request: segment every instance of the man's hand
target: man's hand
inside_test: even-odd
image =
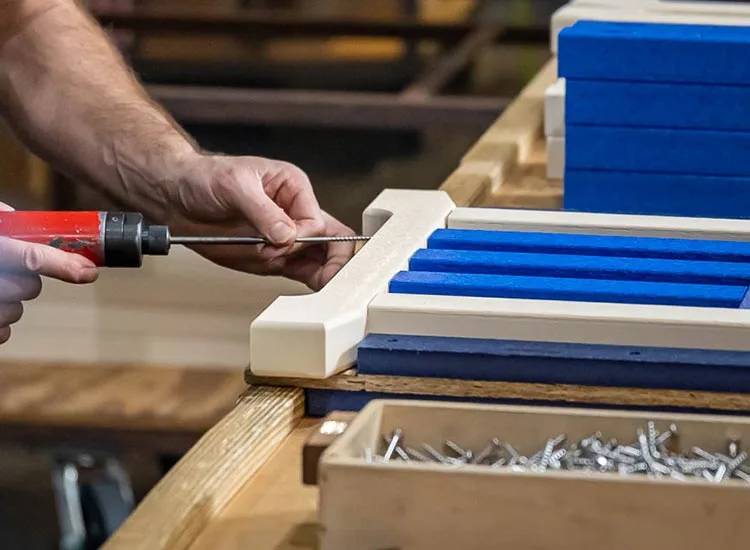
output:
[[[101,29],[75,0],[0,0],[0,113],[29,148],[60,171],[105,193],[122,208],[142,212],[153,223],[169,223],[174,233],[264,235],[276,244],[259,250],[244,246],[195,248],[205,256],[224,266],[253,273],[283,275],[300,281],[316,290],[326,283],[354,253],[352,242],[302,247],[292,245],[295,236],[348,235],[352,231],[320,210],[306,175],[290,164],[252,157],[228,157],[206,154],[174,120],[151,100]]]
[[[23,313],[22,302],[35,299],[40,294],[42,287],[41,276],[46,276],[70,283],[89,283],[95,281],[98,274],[96,266],[84,257],[59,250],[49,246],[0,237],[0,344],[7,342],[11,334],[11,325],[19,321]],[[8,211],[13,209],[0,202],[0,211]]]
[[[220,265],[247,272],[266,275],[281,275],[304,283],[314,290],[318,290],[328,282],[354,254],[354,242],[345,242],[305,246],[293,243],[297,237],[354,235],[353,231],[320,209],[308,177],[301,169],[289,163],[255,157],[232,157],[200,154],[187,158],[179,170],[180,176],[177,181],[165,182],[162,188],[167,204],[171,205],[169,224],[174,234],[262,236],[272,242],[274,246],[213,246],[195,247],[196,251]]]

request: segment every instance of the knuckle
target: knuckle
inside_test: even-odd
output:
[[[28,246],[23,248],[21,255],[22,266],[27,270],[33,273],[38,273],[43,269],[45,261],[45,255],[41,248],[33,246]]]
[[[291,163],[283,161],[280,161],[280,168],[285,176],[288,183],[299,188],[311,186],[309,178],[305,171],[299,167]]]
[[[0,345],[5,344],[10,338],[11,334],[11,330],[10,326],[4,326],[0,327]]]

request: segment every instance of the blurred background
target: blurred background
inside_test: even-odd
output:
[[[437,188],[456,167],[461,157],[549,57],[549,18],[563,0],[153,0],[89,1],[91,12],[108,28],[132,67],[153,94],[206,149],[231,154],[272,157],[295,163],[309,174],[323,208],[359,231],[362,209],[384,188]],[[16,444],[0,448],[0,548],[25,550],[57,548],[58,527],[50,479],[50,454]],[[61,176],[27,152],[4,128],[0,129],[0,199],[19,209],[111,209],[103,196]],[[122,457],[133,482],[136,500],[148,491],[170,464],[137,449]]]

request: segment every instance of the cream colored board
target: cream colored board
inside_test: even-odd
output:
[[[559,78],[556,82],[550,85],[545,92],[545,111],[544,116],[545,136],[550,137],[564,137],[565,133],[565,93],[566,87],[564,78]]]
[[[650,346],[672,348],[750,351],[750,310],[653,305],[489,298],[395,294],[381,294],[372,301],[368,313],[368,333],[511,340],[632,346]]]
[[[556,179],[561,180],[564,176],[565,146],[565,137],[560,137],[549,136],[546,138],[547,152],[547,177],[550,179]]]
[[[251,324],[250,369],[255,375],[284,377],[325,378],[354,364],[357,346],[365,334],[367,306],[376,295],[386,290],[392,275],[408,267],[408,260],[416,249],[425,246],[428,237],[434,230],[445,226],[447,216],[456,208],[448,194],[442,191],[386,189],[363,212],[363,231],[372,237],[354,257],[321,291],[307,296],[279,297]]]
[[[739,241],[750,241],[750,220],[616,214],[567,212],[563,211],[458,207],[448,218],[447,224],[448,228],[465,229],[482,229],[510,231],[523,231],[560,232],[581,234],[642,236]]]
[[[723,3],[716,3],[716,7],[709,11],[712,3],[696,3],[698,8],[688,9],[681,5],[688,2],[680,2],[681,10],[671,10],[662,6],[663,2],[656,6],[640,2],[617,8],[606,6],[572,3],[559,8],[552,16],[550,27],[550,48],[552,53],[556,55],[558,50],[558,36],[560,31],[580,20],[689,24],[702,24],[736,26],[750,26],[750,5],[736,4],[730,9]]]
[[[0,350],[3,359],[88,363],[104,366],[131,363],[151,365],[241,370],[246,366],[249,356],[247,334],[250,322],[280,294],[305,294],[309,292],[303,285],[281,278],[253,276],[217,266],[183,247],[175,247],[167,258],[146,258],[142,269],[102,269],[99,280],[90,285],[77,286],[46,279],[39,299],[26,303],[23,319],[13,327],[12,337]]]

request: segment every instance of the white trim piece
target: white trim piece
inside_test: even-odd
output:
[[[730,2],[685,0],[681,1],[675,0],[628,0],[624,2],[620,0],[574,0],[567,5],[573,4],[580,6],[591,6],[607,8],[626,9],[636,6],[640,9],[669,13],[677,13],[718,15],[750,16],[750,6],[745,2]]]
[[[397,294],[382,294],[370,304],[368,316],[368,333],[519,340],[532,341],[723,350],[750,351],[750,310],[669,306],[467,297]]]
[[[556,82],[550,85],[545,92],[545,109],[544,116],[545,136],[563,137],[565,134],[565,93],[566,87],[564,78],[559,78]]]
[[[251,326],[250,369],[255,375],[285,377],[325,378],[355,364],[356,348],[365,335],[367,307],[375,296],[387,290],[391,278],[399,271],[407,268],[409,259],[418,248],[426,246],[427,239],[436,229],[445,227],[446,219],[456,206],[444,191],[386,189],[380,194],[363,213],[363,225],[365,233],[373,236],[344,268],[319,292],[304,296],[280,297],[258,316]]]
[[[448,218],[447,228],[560,233],[639,236],[737,241],[750,241],[750,220],[618,214],[569,212],[565,211],[459,207]],[[607,176],[603,173],[603,186]]]
[[[552,14],[550,26],[550,49],[554,56],[558,54],[558,33],[564,28],[572,25],[579,20],[689,24],[740,26],[750,26],[750,5],[731,3],[681,2],[673,9],[664,2],[651,3],[641,2],[631,4],[629,0],[623,0],[624,5],[619,8],[613,6],[575,2],[564,5]]]
[[[563,137],[548,136],[546,139],[547,153],[547,178],[550,179],[562,180],[564,176],[565,156],[565,138]]]

